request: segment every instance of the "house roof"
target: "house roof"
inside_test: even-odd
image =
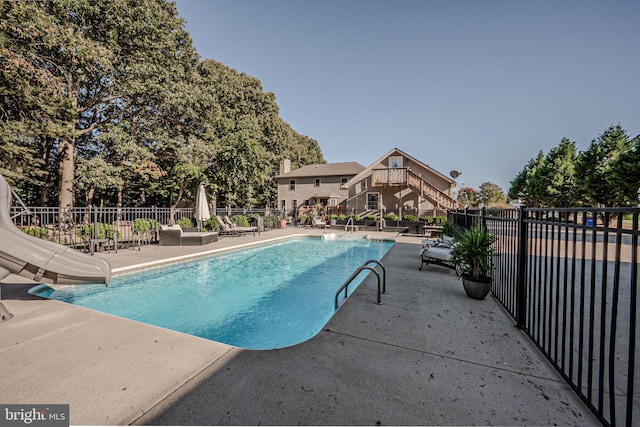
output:
[[[360,172],[346,183],[342,188],[347,188],[353,185],[372,174],[372,170],[377,167],[385,160],[389,157],[395,155],[399,155],[403,156],[420,165],[426,169],[441,177],[445,180],[453,184],[455,181],[449,177],[430,167],[430,166],[411,156],[401,150],[397,148],[394,148]]]
[[[357,162],[341,162],[339,163],[329,163],[308,165],[277,176],[275,178],[291,178],[312,177],[335,176],[350,176],[358,174],[366,168]]]

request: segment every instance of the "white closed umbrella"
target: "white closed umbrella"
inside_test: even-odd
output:
[[[195,212],[194,216],[198,223],[198,228],[202,230],[202,222],[206,221],[211,218],[204,186],[201,182],[197,192],[196,201]]]

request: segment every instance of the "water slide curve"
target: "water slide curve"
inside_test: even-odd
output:
[[[13,273],[38,282],[44,282],[56,284],[109,283],[111,276],[111,265],[105,260],[87,255],[65,246],[28,235],[17,228],[12,221],[10,213],[12,191],[4,177],[0,173],[0,281]]]

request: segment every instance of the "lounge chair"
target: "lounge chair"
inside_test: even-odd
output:
[[[259,231],[257,226],[241,226],[237,225],[231,221],[231,220],[228,216],[224,216],[223,218],[227,223],[231,229],[240,233],[247,233],[251,232],[255,237],[255,233]]]
[[[222,217],[218,215],[216,217],[221,228],[221,232],[224,234],[235,235],[240,235],[244,233],[252,232],[254,235],[258,231],[258,227],[252,226],[254,227],[244,227],[238,226],[231,221],[227,216]]]
[[[178,225],[161,225],[159,232],[159,246],[198,246],[212,243],[218,240],[218,232],[185,231]]]
[[[423,240],[423,246],[420,252],[421,260],[421,264],[419,270],[422,270],[423,265],[434,264],[454,269],[455,267],[451,261],[452,258],[455,251],[455,245],[451,242],[428,240]]]
[[[325,223],[327,222],[322,220],[322,217],[318,216],[312,218],[312,228],[321,228],[319,227],[325,228],[329,227],[327,223]]]

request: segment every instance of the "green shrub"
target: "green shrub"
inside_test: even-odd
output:
[[[402,219],[405,221],[417,221],[417,217],[414,215],[409,214],[405,214]]]
[[[353,219],[355,221],[360,221],[361,219],[359,215],[355,214],[351,214],[347,217]]]
[[[377,221],[379,220],[379,216],[377,215],[367,215],[364,220]]]
[[[304,214],[299,216],[299,223],[302,224],[306,224],[310,217],[308,215],[304,215]]]
[[[393,213],[386,213],[383,218],[386,220],[393,221],[397,221],[398,219],[397,215]]]
[[[278,228],[279,226],[279,218],[278,218],[274,216],[268,216],[264,218],[264,226],[267,228]]]
[[[420,220],[424,221],[428,224],[426,225],[430,225],[434,222],[434,218],[432,216],[428,215],[422,215],[421,217],[420,215]]]
[[[344,214],[339,214],[337,219],[343,221],[347,219],[347,216]]]
[[[216,217],[214,216],[208,220],[203,223],[203,227],[208,230],[217,231],[219,231],[221,227]]]
[[[436,216],[433,221],[434,225],[442,226],[447,220],[448,219],[444,216]]]
[[[336,214],[330,214],[326,216],[327,221],[328,220],[337,219],[340,217]]]
[[[92,223],[88,224],[84,224],[78,232],[82,239],[86,240],[93,239],[112,239],[114,235],[114,231],[112,226],[108,224],[102,223]],[[121,233],[117,232],[115,234],[119,237]]]
[[[47,238],[48,233],[46,228],[33,226],[34,227],[30,227],[24,228],[21,230],[28,235],[43,239]]]
[[[138,218],[133,221],[133,230],[139,233],[144,233],[156,229],[156,222],[154,219],[146,218]]]
[[[191,219],[191,218],[186,217],[182,217],[177,221],[176,222],[177,225],[181,225],[179,226],[183,229],[193,227],[193,223]]]
[[[230,217],[230,219],[235,225],[243,227],[247,227],[250,225],[248,220],[246,216],[237,214],[239,215],[234,215]]]

